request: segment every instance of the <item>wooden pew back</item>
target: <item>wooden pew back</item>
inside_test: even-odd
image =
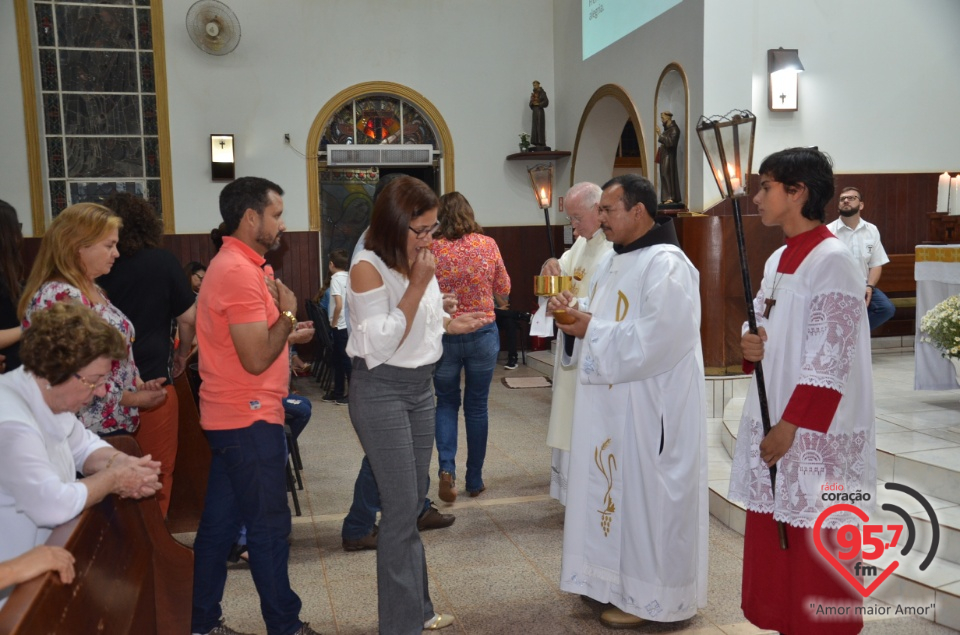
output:
[[[165,528],[158,504],[152,498],[139,501],[118,498],[112,495],[54,530],[47,544],[67,548],[75,557],[76,578],[71,585],[62,585],[57,574],[49,573],[17,586],[0,612],[0,635],[34,635],[50,633],[69,635],[109,634],[172,635],[190,633],[193,557],[192,551],[174,541]],[[141,455],[134,438],[125,436],[108,439],[115,447],[130,454]]]
[[[896,308],[893,318],[879,327],[872,333],[872,337],[909,336],[914,334],[916,322],[916,284],[914,273],[915,253],[907,254],[887,254],[891,261],[883,266],[881,277],[878,286],[891,300]]]

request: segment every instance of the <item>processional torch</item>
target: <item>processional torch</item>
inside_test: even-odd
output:
[[[751,172],[756,118],[749,110],[732,110],[727,115],[708,118],[701,116],[696,129],[722,198],[732,201],[745,301],[750,333],[758,334],[748,264],[739,199],[747,196],[747,180]],[[770,433],[771,427],[762,363],[757,361],[754,368],[764,436]],[[780,545],[784,551],[788,547],[785,523],[777,520]],[[769,467],[772,493],[776,499],[777,465]]]

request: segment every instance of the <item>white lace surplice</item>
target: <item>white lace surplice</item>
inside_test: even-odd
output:
[[[830,389],[843,394],[826,435],[805,427],[798,428],[793,446],[778,463],[776,498],[771,491],[769,471],[759,457],[759,445],[763,436],[755,376],[751,383],[740,424],[730,482],[730,498],[744,503],[749,510],[774,515],[775,519],[799,527],[812,527],[821,511],[837,502],[823,500],[822,493],[838,493],[838,484],[846,494],[870,494],[871,502],[859,501],[855,504],[869,512],[876,490],[875,432],[870,343],[862,277],[841,241],[826,239],[814,248],[793,275],[776,273],[783,249],[775,253],[766,263],[763,282],[754,303],[759,326],[765,327],[767,334],[763,365],[771,425],[778,423],[797,384]],[[832,514],[823,526],[836,527],[858,520],[851,514]],[[776,298],[768,319],[762,318],[765,298]]]

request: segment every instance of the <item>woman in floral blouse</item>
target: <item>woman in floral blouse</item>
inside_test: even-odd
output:
[[[102,436],[120,432],[134,433],[139,423],[139,408],[147,409],[161,405],[166,398],[161,379],[142,383],[134,361],[131,346],[135,335],[133,325],[123,313],[109,302],[103,291],[95,283],[96,278],[109,272],[119,254],[116,248],[121,220],[107,208],[93,203],[82,203],[68,207],[57,216],[45,234],[19,304],[18,309],[24,330],[30,327],[32,313],[58,302],[76,301],[91,308],[124,336],[128,353],[126,359],[113,362],[105,396],[95,398],[77,413],[86,428]],[[144,447],[144,454],[150,453],[150,448]]]
[[[437,399],[435,435],[439,461],[439,498],[446,502],[453,502],[457,497],[455,457],[457,450],[458,415],[461,403],[461,372],[465,377],[462,399],[468,448],[465,479],[466,489],[472,498],[485,490],[482,475],[488,432],[488,395],[500,346],[499,334],[495,323],[491,323],[472,333],[443,336],[443,356],[436,366],[434,384]],[[456,191],[441,196],[438,216],[440,225],[432,245],[436,261],[436,276],[442,292],[455,294],[458,304],[454,317],[466,313],[482,312],[494,319],[494,297],[498,299],[498,305],[505,305],[510,291],[510,280],[496,242],[483,234],[483,229],[475,220],[473,210],[465,197]]]

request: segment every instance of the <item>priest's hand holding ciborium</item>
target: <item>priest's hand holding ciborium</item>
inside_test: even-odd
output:
[[[576,307],[577,303],[571,292],[572,284],[572,277],[559,275],[543,275],[534,277],[534,292],[536,296],[549,298],[548,311],[558,324],[570,324],[575,320],[566,312],[566,308]]]
[[[584,337],[591,318],[591,314],[581,310],[578,300],[570,291],[565,291],[550,298],[547,304],[547,309],[553,316],[562,332],[573,337],[580,338]]]

